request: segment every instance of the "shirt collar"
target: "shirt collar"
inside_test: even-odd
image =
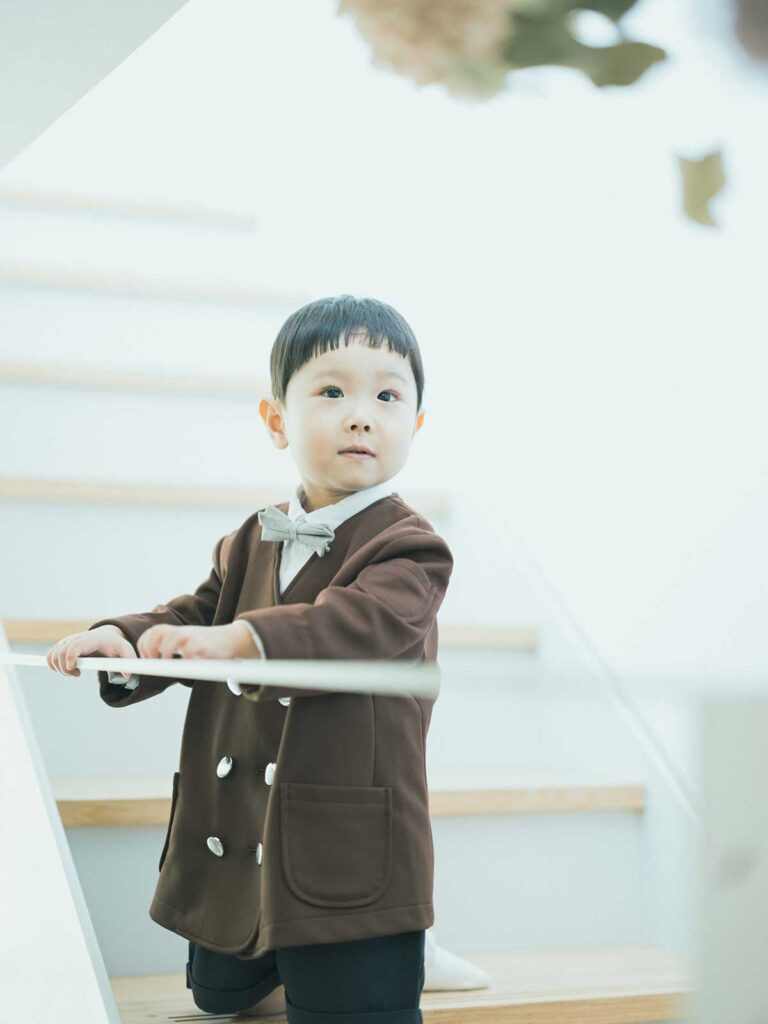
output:
[[[290,499],[287,514],[291,520],[302,518],[308,522],[322,522],[334,529],[351,516],[376,501],[395,492],[390,480],[356,491],[335,503],[307,512],[303,508],[299,495],[303,488],[302,484],[297,485]]]

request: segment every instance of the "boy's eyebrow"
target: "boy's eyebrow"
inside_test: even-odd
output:
[[[339,377],[347,376],[344,370],[332,368],[331,369],[319,371],[311,375],[310,380],[327,377],[331,375]],[[393,377],[398,379],[406,385],[410,383],[407,377],[397,371],[391,370],[382,370],[377,372],[378,377]]]

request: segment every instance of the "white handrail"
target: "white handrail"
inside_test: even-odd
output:
[[[436,698],[440,688],[440,668],[433,662],[422,663],[367,660],[254,659],[142,658],[78,657],[75,666],[84,671],[106,671],[210,681],[264,684],[312,689],[319,688],[341,692]],[[45,656],[0,652],[0,663],[50,669]]]

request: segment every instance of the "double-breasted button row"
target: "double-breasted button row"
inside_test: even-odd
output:
[[[230,756],[225,755],[220,760],[217,766],[216,773],[219,778],[224,778],[231,772],[234,762]],[[269,762],[263,770],[265,783],[272,786],[277,766],[275,762]]]
[[[207,839],[207,846],[215,855],[220,857],[224,855],[224,846],[221,840],[215,836],[209,836]],[[255,848],[249,846],[247,851],[255,853],[256,863],[261,865],[263,857],[263,846],[260,841]]]
[[[226,680],[227,685],[231,692],[238,696],[242,694],[242,690],[237,680],[233,677],[228,677]],[[285,697],[283,698],[278,698],[279,703],[287,707],[291,701],[291,697]]]
[[[219,778],[225,778],[232,769],[234,762],[226,753],[216,766],[216,773]],[[217,836],[209,836],[206,842],[210,851],[220,857],[224,857],[224,845]],[[278,767],[273,760],[264,769],[264,780],[267,785],[271,785],[274,778],[274,774]],[[256,855],[256,863],[260,865],[263,852],[263,846],[259,842],[257,845],[248,847],[249,852]]]
[[[229,775],[235,762],[231,756],[225,755],[219,760],[216,770],[218,778],[224,778]],[[220,857],[224,855],[224,846],[220,838],[215,836],[208,836],[207,841],[207,846],[215,855]],[[272,786],[277,766],[276,762],[269,762],[263,770],[265,783]],[[262,864],[263,848],[261,841],[255,847],[248,847],[248,851],[254,853],[257,864]]]

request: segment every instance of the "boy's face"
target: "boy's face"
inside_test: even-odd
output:
[[[276,399],[263,399],[258,408],[277,448],[290,447],[301,475],[310,510],[336,502],[351,493],[387,480],[396,475],[405,463],[413,437],[423,423],[424,412],[417,413],[417,388],[409,360],[384,346],[379,349],[369,347],[364,341],[353,339],[315,357],[292,376],[287,387],[284,403]],[[357,457],[341,454],[343,449],[354,444],[366,445],[374,455]]]

